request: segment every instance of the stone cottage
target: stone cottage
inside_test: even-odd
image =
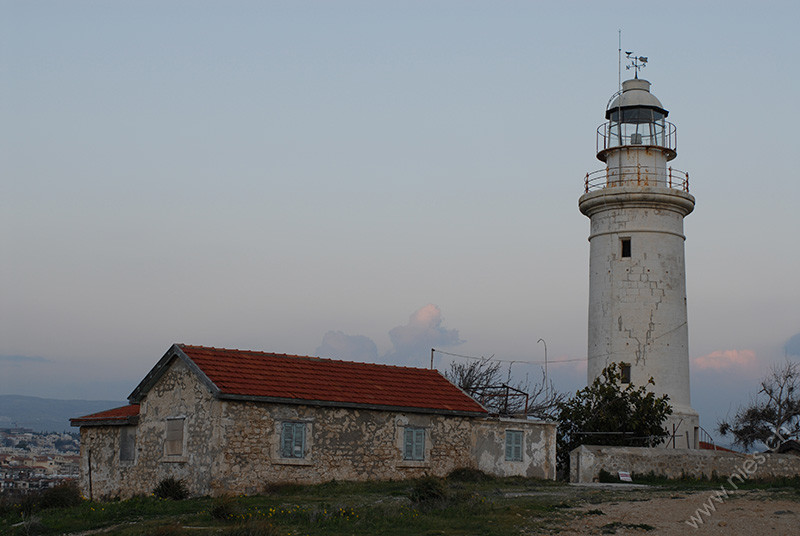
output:
[[[171,475],[184,481],[193,495],[261,492],[268,484],[285,482],[318,483],[333,480],[403,479],[427,474],[442,476],[457,468],[472,467],[497,476],[515,475],[555,479],[555,423],[522,419],[503,419],[490,416],[485,409],[435,370],[341,361],[319,358],[176,344],[172,346],[129,396],[129,406],[72,419],[81,432],[81,485],[84,495],[96,498],[125,497],[151,492],[160,480]]]

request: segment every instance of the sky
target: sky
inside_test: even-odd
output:
[[[540,379],[545,343],[555,388],[572,393],[586,384],[589,222],[576,208],[586,173],[604,167],[595,154],[595,131],[618,84],[618,30],[622,31],[622,48],[650,58],[643,73],[678,129],[678,155],[672,166],[688,172],[697,209],[685,221],[692,402],[707,430],[748,401],[771,364],[800,359],[800,309],[797,135],[800,74],[798,68],[800,4],[793,2],[495,2],[485,1],[327,2],[0,1],[0,394],[123,401],[173,342],[428,367],[431,349],[510,361],[514,377]],[[451,357],[439,353],[435,366],[445,369]]]

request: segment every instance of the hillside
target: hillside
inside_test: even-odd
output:
[[[78,430],[70,427],[69,419],[128,404],[126,401],[70,400],[49,399],[36,397],[16,395],[0,395],[0,428],[18,427],[29,428],[37,432],[53,432],[76,431]]]

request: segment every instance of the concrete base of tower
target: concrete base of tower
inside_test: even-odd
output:
[[[661,446],[665,448],[691,449],[695,449],[699,448],[700,436],[700,426],[698,413],[691,408],[681,408],[673,407],[673,414],[668,417],[665,426],[670,435],[667,439]]]

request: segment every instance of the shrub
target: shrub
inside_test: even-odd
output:
[[[163,499],[182,500],[188,497],[188,491],[185,484],[182,480],[172,477],[168,477],[161,480],[154,490],[154,495]]]
[[[483,482],[494,479],[491,476],[478,469],[470,468],[459,468],[452,471],[447,475],[447,479],[451,481],[462,482]]]
[[[604,469],[601,469],[598,474],[598,481],[602,483],[614,483],[619,481],[619,479],[609,472]]]
[[[0,519],[13,516],[16,517],[18,516],[18,509],[13,502],[11,496],[7,495],[0,495]]]
[[[409,496],[411,501],[421,507],[432,507],[442,503],[448,497],[447,488],[442,480],[434,477],[427,476],[417,480],[414,484]]]
[[[214,500],[209,512],[212,518],[219,520],[229,520],[234,518],[238,513],[238,508],[233,498],[228,496],[223,496]]]
[[[42,509],[72,507],[81,504],[82,500],[81,494],[77,486],[74,482],[66,482],[43,491],[39,498],[39,504]]]

